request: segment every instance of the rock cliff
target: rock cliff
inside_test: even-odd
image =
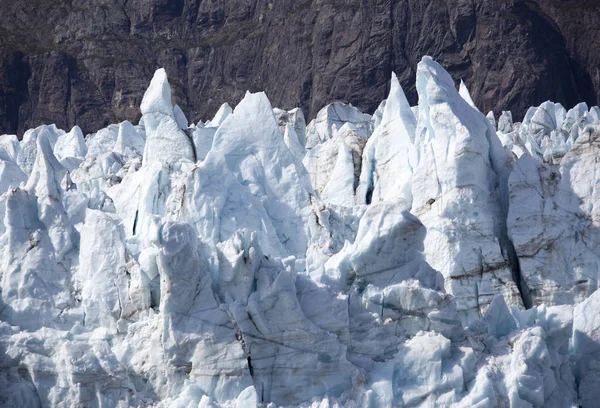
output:
[[[582,100],[594,106],[600,86],[600,50],[594,39],[599,37],[600,6],[592,2],[553,0],[431,0],[293,0],[95,0],[30,0],[0,2],[0,133],[21,133],[43,123],[55,123],[63,129],[78,124],[86,133],[126,119],[132,121],[139,119],[139,105],[146,86],[157,67],[164,67],[172,79],[173,97],[193,122],[212,116],[224,100],[236,105],[247,91],[265,90],[273,104],[282,108],[301,107],[308,119],[314,117],[321,106],[335,100],[350,102],[364,111],[373,112],[389,92],[389,75],[395,71],[411,105],[416,103],[417,96],[414,81],[417,63],[423,55],[431,55],[447,69],[455,81],[464,79],[479,110],[512,110],[516,120],[520,120],[528,107],[550,99],[569,107]]]

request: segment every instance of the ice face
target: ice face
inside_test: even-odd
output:
[[[519,258],[524,277],[537,303],[551,304],[571,304],[581,302],[598,288],[598,266],[596,252],[598,233],[598,210],[595,202],[598,192],[597,178],[598,168],[596,161],[598,128],[590,127],[581,135],[559,165],[543,163],[529,156],[522,157],[516,164],[510,178],[510,209],[507,223],[509,232]]]
[[[185,130],[188,128],[189,124],[188,120],[179,105],[175,105],[173,109],[173,115],[180,129]]]
[[[447,290],[454,295],[465,322],[478,318],[496,294],[503,294],[509,304],[519,305],[521,301],[517,284],[514,279],[508,252],[504,245],[502,191],[504,159],[498,157],[499,142],[486,117],[471,106],[456,92],[452,78],[441,66],[426,56],[419,65],[417,75],[417,88],[419,95],[419,118],[417,127],[416,148],[418,152],[418,165],[414,166],[412,181],[412,211],[428,229],[424,250],[427,261],[445,276]]]
[[[334,133],[333,137],[307,151],[302,162],[309,174],[312,185],[325,202],[331,203],[331,199],[335,200],[335,204],[351,207],[356,203],[355,192],[360,178],[363,152],[367,139],[360,136],[357,127],[350,123],[346,123]],[[344,198],[332,198],[337,192],[325,193],[328,186],[340,182],[352,186],[344,191]],[[353,170],[349,173],[333,175],[337,165]],[[343,182],[339,180],[340,176],[344,178]],[[339,153],[343,153],[340,159]]]
[[[306,228],[309,211],[311,186],[305,170],[299,164],[286,145],[277,124],[269,101],[264,93],[252,94],[248,93],[217,131],[214,137],[211,153],[215,159],[218,155],[223,158],[228,169],[242,186],[247,187],[248,192],[259,199],[277,231],[279,239],[291,255],[301,258],[306,252],[310,232]]]
[[[598,148],[600,108],[580,104],[569,110],[551,101],[530,109],[522,123],[514,123],[510,112],[486,117],[476,109],[463,83],[458,92],[449,73],[427,56],[417,68],[418,106],[410,107],[397,78],[392,74],[389,94],[372,117],[338,101],[325,107],[307,127],[301,111],[274,109],[264,93],[248,93],[233,110],[225,103],[211,121],[191,126],[172,98],[165,70],[157,70],[144,97],[140,126],[127,122],[109,126],[85,137],[76,126],[68,134],[52,125],[27,131],[21,143],[12,135],[0,136],[0,402],[14,406],[303,407],[536,407],[597,406],[600,373],[598,301]]]
[[[372,131],[371,117],[361,112],[355,107],[339,102],[335,102],[321,109],[314,120],[310,122],[306,129],[306,149],[309,150],[333,137],[334,129],[339,129],[346,123],[351,123],[356,127],[360,136],[365,138],[369,136]]]
[[[295,108],[289,111],[285,111],[278,108],[274,108],[273,111],[276,117],[279,126],[281,131],[285,132],[286,125],[289,125],[296,134],[298,141],[304,150],[306,143],[306,125],[305,118],[301,109]]]

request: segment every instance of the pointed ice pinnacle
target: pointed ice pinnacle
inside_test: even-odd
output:
[[[113,151],[122,155],[130,157],[140,156],[143,154],[145,143],[143,136],[139,134],[134,126],[128,121],[124,121],[119,126],[118,136]]]
[[[72,248],[71,227],[62,202],[63,191],[67,190],[70,181],[68,172],[58,161],[52,151],[52,147],[46,135],[41,134],[37,141],[37,153],[35,162],[25,188],[27,192],[37,197],[39,219],[46,227],[58,261]]]
[[[188,128],[189,124],[188,120],[179,105],[175,105],[174,109],[173,110],[174,116],[177,122],[180,129],[185,130]]]
[[[406,203],[407,208],[410,208],[411,196],[410,189],[413,170],[410,161],[410,156],[415,135],[416,121],[410,106],[395,74],[392,74],[390,92],[382,114],[381,122],[367,143],[363,155],[360,182],[357,192],[357,200],[359,204],[401,200]]]
[[[219,127],[225,120],[233,111],[229,104],[227,103],[223,103],[225,104],[222,104],[212,120],[206,123],[205,127]]]
[[[0,160],[11,161],[17,164],[17,158],[19,153],[20,147],[19,141],[16,135],[2,135],[0,138]]]
[[[304,148],[300,143],[298,139],[298,135],[292,126],[288,122],[285,126],[284,137],[284,141],[291,153],[297,158],[300,163],[304,157],[306,152]]]
[[[175,118],[171,98],[171,89],[164,69],[158,69],[155,74],[144,96],[141,106],[147,137],[143,158],[144,165],[153,162],[171,164],[183,160],[195,161],[195,157],[190,139],[180,128]]]
[[[18,153],[17,163],[26,174],[30,175],[35,159],[36,161],[36,141],[40,135],[45,134],[49,140],[52,147],[55,145],[59,136],[65,133],[64,131],[59,129],[54,125],[43,125],[34,129],[28,130],[24,135],[20,145],[20,149]]]
[[[66,169],[61,165],[53,154],[52,147],[48,138],[45,134],[41,134],[37,139],[37,152],[35,161],[25,189],[29,192],[35,194],[39,199],[47,197],[60,201],[62,193],[61,185],[66,173]]]
[[[476,106],[472,98],[468,89],[463,81],[461,80],[459,89],[459,93],[462,98],[471,106],[476,109]]]
[[[161,113],[168,116],[174,117],[174,113],[171,96],[171,91],[166,72],[163,67],[155,72],[150,84],[145,93],[140,107],[142,115],[146,115],[152,113]],[[144,120],[145,125],[147,125],[146,118]]]
[[[65,158],[71,157],[84,159],[87,153],[87,148],[82,131],[78,126],[74,126],[69,133],[59,136],[54,147],[54,154],[59,161]]]
[[[211,153],[222,155],[229,169],[242,185],[248,186],[253,195],[263,200],[266,211],[274,220],[281,243],[285,242],[290,254],[300,257],[304,256],[307,248],[307,220],[309,209],[311,187],[308,175],[303,167],[296,160],[285,144],[277,123],[269,100],[263,92],[253,94],[248,92],[225,122],[220,126],[215,135],[211,151],[205,160],[209,160]]]
[[[348,207],[352,207],[355,201],[354,194],[354,169],[352,151],[345,142],[341,142],[335,166],[332,172],[328,183],[322,193],[322,198],[325,202],[336,205]]]
[[[412,182],[413,212],[428,229],[424,251],[428,262],[445,276],[447,292],[455,296],[458,310],[462,313],[463,321],[467,323],[480,317],[481,312],[493,299],[496,294],[502,294],[509,305],[521,305],[520,294],[509,261],[504,256],[507,250],[503,247],[505,236],[502,226],[504,219],[502,203],[507,196],[505,182],[506,170],[501,167],[505,160],[500,142],[486,117],[467,103],[457,92],[451,77],[441,66],[429,57],[424,57],[418,66],[417,79],[417,89],[419,96],[419,117],[416,140],[419,156],[419,163],[415,168]]]
[[[495,112],[491,111],[486,115],[486,117],[490,123],[490,124],[495,131],[497,129],[497,125],[494,113]]]
[[[384,124],[389,124],[395,121],[399,121],[394,124],[400,126],[403,133],[408,136],[412,142],[414,139],[414,134],[416,126],[416,122],[410,106],[397,77],[395,73],[392,73],[391,79],[390,92],[384,108],[381,123]]]

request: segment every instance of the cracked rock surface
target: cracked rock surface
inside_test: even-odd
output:
[[[452,0],[448,1],[392,0],[247,0],[219,1],[197,0],[104,0],[97,2],[81,0],[25,0],[0,3],[0,132],[22,135],[25,130],[53,122],[63,129],[77,124],[87,133],[123,120],[137,122],[143,93],[156,68],[163,66],[172,79],[173,92],[182,108],[194,123],[215,113],[222,102],[237,104],[247,91],[266,91],[275,106],[287,109],[299,106],[311,120],[323,105],[338,100],[349,102],[371,114],[388,92],[391,73],[395,71],[412,105],[416,104],[415,71],[422,55],[431,55],[445,66],[456,81],[465,80],[476,104],[483,112],[511,110],[520,121],[528,107],[550,99],[569,107],[581,101],[596,105],[600,81],[595,69],[600,63],[598,19],[600,8],[592,1],[536,0]]]

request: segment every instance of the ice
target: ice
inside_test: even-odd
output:
[[[276,121],[269,101],[264,93],[247,94],[226,121],[219,128],[214,137],[211,153],[215,159],[219,156],[223,158],[229,171],[235,176],[239,184],[247,187],[249,192],[260,200],[276,229],[279,239],[291,254],[301,258],[306,252],[309,235],[306,224],[310,202],[310,183],[304,169],[300,167],[285,143]]]
[[[37,140],[40,135],[46,135],[52,147],[56,144],[58,137],[64,134],[65,132],[59,129],[54,125],[43,125],[33,129],[26,131],[20,144],[20,148],[18,152],[17,163],[26,174],[30,174],[36,157],[37,147]]]
[[[80,232],[81,235],[78,278],[81,282],[82,286],[83,310],[84,316],[82,324],[86,327],[94,328],[101,327],[114,331],[126,327],[125,321],[130,318],[136,311],[148,309],[150,305],[150,295],[148,279],[144,279],[140,267],[132,260],[127,259],[128,255],[123,242],[122,232],[115,216],[96,210],[87,209],[85,217],[85,222]],[[108,245],[99,244],[99,240]]]
[[[578,362],[579,372],[579,392],[581,396],[581,407],[594,407],[600,397],[600,393],[597,386],[597,382],[600,377],[600,340],[598,337],[598,328],[600,324],[595,310],[597,310],[600,293],[596,292],[583,302],[578,305],[574,311],[573,328],[573,348]]]
[[[42,133],[37,139],[36,159],[30,176],[23,189],[19,188],[8,191],[6,199],[6,209],[4,225],[6,230],[3,236],[4,247],[3,261],[1,267],[3,279],[2,301],[5,306],[2,312],[2,320],[15,323],[26,330],[34,330],[44,326],[61,327],[68,319],[60,317],[69,305],[71,299],[68,269],[64,266],[69,261],[66,257],[73,247],[73,231],[61,202],[63,189],[60,184],[63,180],[64,170],[53,155],[49,137]]]
[[[112,151],[128,157],[142,156],[144,151],[145,143],[145,138],[129,121],[124,121],[119,125],[118,136]]]
[[[418,106],[410,107],[397,78],[391,75],[390,93],[372,116],[339,101],[325,107],[307,127],[301,109],[274,109],[265,93],[248,93],[233,110],[225,103],[210,122],[190,125],[173,101],[165,70],[157,70],[144,97],[140,125],[114,124],[85,137],[76,126],[68,134],[50,124],[26,132],[21,142],[13,135],[0,136],[0,402],[2,406],[269,407],[353,408],[362,407],[596,407],[600,374],[599,264],[598,147],[600,108],[580,104],[569,110],[550,101],[530,109],[521,124],[506,111],[497,119],[477,111],[463,83],[458,91],[449,73],[427,56],[417,68]]]
[[[299,140],[298,135],[294,129],[290,124],[286,124],[284,131],[284,141],[286,145],[290,151],[295,157],[300,163],[306,154],[305,150]]]
[[[360,183],[357,190],[357,203],[364,204],[392,201],[404,201],[409,209],[412,198],[410,189],[413,170],[411,164],[412,154],[415,135],[416,120],[395,74],[392,74],[390,92],[383,111],[381,122],[369,140],[364,150],[362,161],[362,169],[360,175]]]
[[[187,129],[189,125],[188,120],[179,105],[175,105],[173,109],[173,115],[180,129],[185,130]]]
[[[341,206],[352,207],[355,201],[354,192],[354,168],[352,150],[344,141],[340,146],[337,156],[336,163],[330,176],[329,181],[323,190],[322,195],[323,200],[328,203]]]
[[[284,133],[286,125],[289,125],[293,129],[297,136],[298,141],[304,150],[306,143],[306,124],[304,115],[301,109],[295,108],[289,111],[286,111],[278,108],[274,108],[273,111],[274,113],[281,131]]]
[[[497,129],[497,125],[495,116],[493,111],[490,111],[486,116],[486,117],[490,123],[493,129]]]
[[[86,137],[87,151],[86,158],[93,158],[112,151],[118,139],[119,125],[111,125],[106,128],[100,130],[94,134],[91,134]]]
[[[376,129],[381,123],[381,122],[383,115],[383,111],[384,111],[387,100],[383,100],[373,114],[372,119],[372,123],[373,129]]]
[[[513,124],[511,112],[505,112],[498,127],[498,134],[504,146],[520,157],[526,152],[538,160],[549,163],[559,164],[563,157],[572,147],[575,142],[585,130],[587,126],[594,124],[597,120],[598,107],[593,107],[588,110],[587,104],[580,103],[568,111],[560,104],[547,101],[537,107],[533,107],[529,109],[522,123]]]
[[[181,160],[195,161],[192,141],[181,129],[175,117],[171,100],[171,89],[164,69],[159,69],[155,73],[142,101],[141,107],[146,133],[146,140],[143,157],[145,162],[174,163]]]
[[[346,123],[350,123],[355,126],[358,132],[359,136],[366,138],[372,133],[371,117],[361,112],[355,107],[339,102],[334,102],[320,110],[315,119],[309,123],[306,129],[306,149],[309,150],[333,137],[334,129],[339,129]]]
[[[485,116],[469,105],[456,91],[451,77],[441,66],[426,56],[418,66],[417,79],[417,88],[419,95],[419,116],[416,141],[419,159],[412,178],[412,211],[428,229],[424,251],[428,262],[446,277],[446,288],[454,296],[466,322],[478,318],[496,294],[503,294],[509,304],[519,305],[522,301],[517,284],[513,278],[506,240],[501,223],[504,217],[502,203],[509,198],[501,196],[508,193],[498,183],[506,183],[502,176],[508,171],[503,168],[505,161],[500,155],[500,143]]]
[[[214,136],[218,128],[216,127],[197,127],[193,130],[192,137],[197,161],[203,161],[210,150],[212,146]]]
[[[274,261],[264,257],[254,237],[247,231],[240,231],[223,247],[223,255],[220,259],[225,273],[219,278],[220,298],[224,300],[229,299],[228,312],[237,323],[243,339],[243,345],[248,359],[250,372],[255,382],[256,390],[261,400],[268,400],[283,404],[290,399],[301,402],[328,391],[333,396],[339,396],[349,385],[355,368],[345,359],[346,349],[333,334],[320,328],[307,319],[297,298],[296,277],[293,263]]]
[[[516,164],[510,178],[509,186],[511,198],[507,223],[509,233],[519,258],[522,273],[536,303],[569,304],[581,302],[598,288],[598,278],[597,243],[599,238],[598,221],[598,208],[594,203],[598,193],[597,178],[598,167],[595,160],[597,149],[595,142],[599,129],[590,126],[578,139],[559,165],[543,163],[530,156],[524,156]]]
[[[219,109],[216,113],[212,120],[211,120],[205,124],[205,127],[219,127],[225,120],[233,111],[229,104],[227,103],[222,104]]]
[[[27,181],[27,176],[23,172],[14,162],[10,161],[0,160],[0,193],[6,193],[9,189],[17,187],[22,183]]]
[[[54,154],[59,161],[63,159],[72,158],[84,159],[87,153],[87,148],[82,131],[78,126],[74,126],[69,133],[59,136],[54,147]]]
[[[335,179],[333,173],[340,159],[338,157],[340,151],[344,146],[349,147],[351,156],[339,165],[346,163],[348,169],[352,168],[352,172],[344,176],[345,179],[349,179],[352,183],[352,189],[351,200],[343,198],[346,206],[354,206],[355,197],[354,191],[358,185],[361,170],[363,150],[368,140],[359,135],[358,129],[352,123],[345,123],[341,128],[334,133],[333,137],[307,151],[302,162],[309,174],[312,185],[324,201],[328,202],[329,198],[325,194],[325,190],[331,182],[336,183],[340,181]]]
[[[19,141],[16,135],[2,135],[0,138],[0,160],[9,161],[17,163],[20,146]]]
[[[461,80],[459,88],[459,93],[462,98],[472,107],[476,109],[476,105],[473,101],[469,91],[464,82]]]

